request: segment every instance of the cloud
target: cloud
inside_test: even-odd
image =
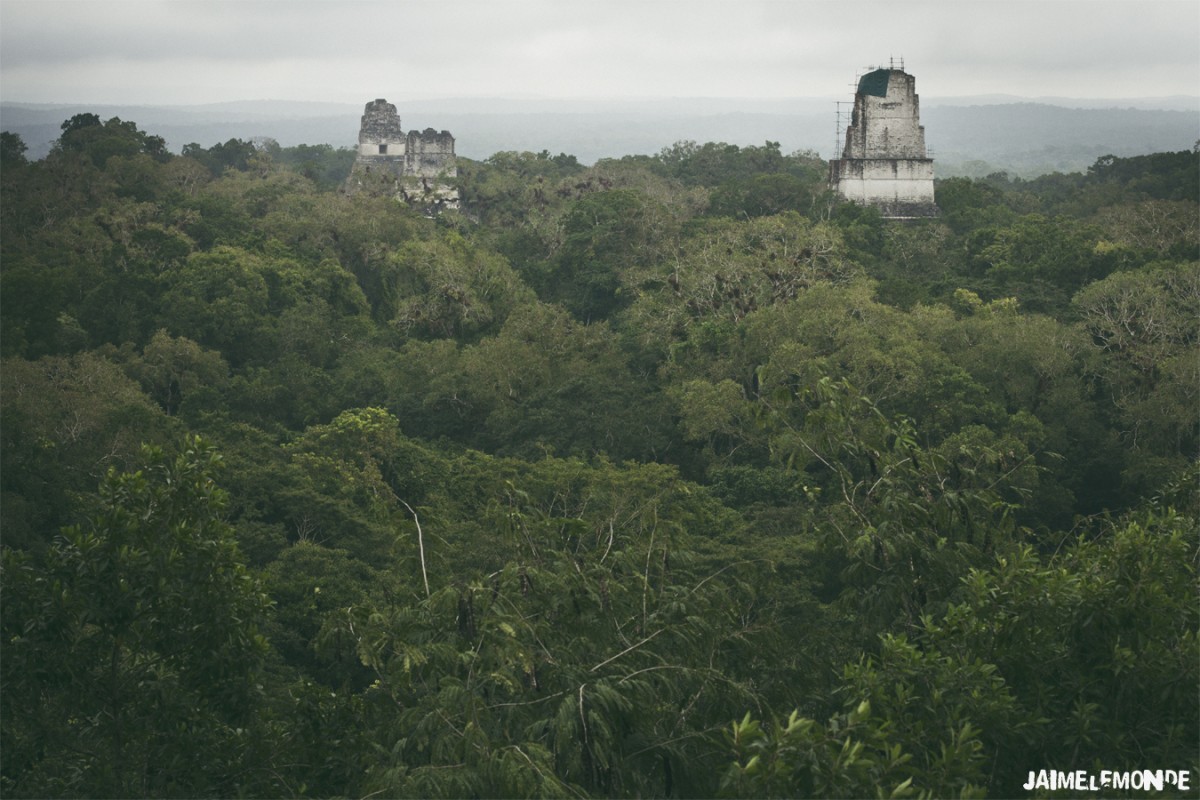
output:
[[[292,2],[288,0],[5,0],[0,5],[0,94],[4,99],[102,102],[199,102],[255,98],[353,100],[378,92],[397,97],[538,94],[550,96],[717,96],[742,97],[837,96],[847,94],[856,71],[894,56],[905,58],[924,95],[999,92],[1103,97],[1200,93],[1200,5],[1191,0],[855,0],[637,0],[462,0],[450,3],[360,0]]]

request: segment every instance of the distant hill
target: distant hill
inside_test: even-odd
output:
[[[839,137],[832,98],[752,99],[714,98],[600,99],[482,98],[397,101],[405,128],[449,130],[455,135],[458,154],[478,160],[504,149],[571,153],[584,162],[630,154],[652,154],[679,140],[722,141],[742,145],[778,141],[786,152],[811,148],[827,159],[835,155]],[[1105,153],[1123,156],[1189,149],[1200,139],[1200,98],[1182,97],[1099,100],[1060,98],[994,96],[922,99],[922,118],[938,175],[983,174],[1002,170],[1029,178],[1049,171],[1081,171]],[[164,137],[175,153],[191,141],[207,146],[233,138],[271,137],[284,146],[325,143],[338,147],[355,145],[362,105],[319,102],[243,101],[191,106],[140,106],[0,103],[0,128],[22,135],[32,159],[43,157],[59,134],[62,121],[83,112],[135,121],[142,130]]]
[[[922,109],[922,119],[939,173],[979,176],[1001,170],[1027,178],[1051,172],[1072,172],[1085,170],[1100,156],[1110,154],[1123,157],[1191,149],[1200,137],[1200,113],[1191,111],[1127,108],[1070,108],[1039,103],[1018,103],[1001,105],[955,106],[941,105]]]

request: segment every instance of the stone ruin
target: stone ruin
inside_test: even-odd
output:
[[[396,106],[381,98],[367,103],[361,121],[357,154],[345,187],[347,194],[365,193],[390,195],[433,214],[442,210],[459,208],[459,194],[454,182],[457,177],[454,137],[447,131],[438,132],[431,128],[404,133]]]
[[[846,129],[842,158],[830,162],[830,185],[837,194],[850,201],[878,208],[885,219],[904,219],[935,217],[939,213],[934,201],[933,160],[927,154],[923,127],[919,123],[919,99],[915,91],[915,78],[902,69],[876,68],[860,77],[858,82],[850,124]]]

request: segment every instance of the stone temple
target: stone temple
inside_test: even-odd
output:
[[[445,209],[459,207],[459,196],[453,180],[457,177],[454,137],[447,131],[438,132],[431,128],[404,133],[396,106],[383,99],[377,99],[366,104],[360,127],[357,155],[346,184],[347,193],[389,194],[432,213]]]
[[[842,157],[830,163],[830,184],[837,194],[850,201],[878,208],[884,218],[906,219],[938,216],[938,210],[934,202],[933,161],[927,154],[923,127],[919,123],[919,99],[915,91],[915,78],[902,69],[879,68],[862,75],[858,82],[850,124],[846,130]]]

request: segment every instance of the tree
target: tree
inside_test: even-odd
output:
[[[1089,286],[1075,296],[1074,305],[1094,345],[1089,371],[1100,379],[1120,419],[1122,436],[1135,461],[1127,481],[1141,491],[1160,483],[1196,454],[1200,431],[1194,412],[1197,398],[1198,368],[1194,350],[1200,336],[1195,310],[1200,302],[1200,284],[1194,264],[1182,264],[1116,274]]]
[[[971,291],[958,289],[951,300],[957,314],[941,306],[914,310],[919,333],[966,373],[996,410],[991,417],[979,419],[996,431],[1004,431],[1020,438],[1045,472],[1034,495],[1028,499],[1019,515],[1025,524],[1046,529],[1071,526],[1074,515],[1120,507],[1120,474],[1125,461],[1114,431],[1108,426],[1105,404],[1096,397],[1087,366],[1090,348],[1087,335],[1078,328],[1042,315],[1023,313],[1011,297],[986,303]]]
[[[1104,277],[1113,267],[1096,248],[1101,235],[1096,227],[1065,217],[1049,218],[1039,214],[1030,214],[1018,218],[1008,225],[995,225],[974,232],[967,240],[968,257],[978,277],[975,286],[994,298],[1015,296],[1024,308],[1037,312],[1055,314],[1066,308],[1071,295],[1090,282]]]
[[[1037,467],[1016,441],[1001,439],[985,427],[966,428],[937,447],[923,446],[912,420],[889,417],[847,382],[823,378],[793,395],[782,389],[768,399],[764,422],[772,431],[772,451],[793,468],[820,482],[828,504],[813,521],[830,560],[842,564],[842,600],[852,615],[879,631],[912,624],[955,599],[960,576],[969,568],[982,565],[998,552],[1007,552],[1021,541],[1023,532],[1015,525],[1012,514],[1037,480]]]
[[[357,150],[351,147],[334,148],[327,144],[308,145],[304,144],[283,148],[276,144],[268,149],[276,163],[288,165],[313,182],[319,189],[330,190],[340,187],[349,175]]]
[[[170,157],[165,141],[162,137],[151,135],[138,129],[135,123],[115,117],[103,123],[97,115],[83,112],[62,123],[62,134],[56,144],[58,150],[65,153],[78,153],[89,159],[95,166],[103,168],[110,157],[117,156],[130,156],[142,153],[150,156],[159,161],[167,161]]]
[[[323,686],[350,694],[367,686],[372,677],[358,659],[355,642],[349,637],[320,637],[323,627],[340,618],[345,609],[368,601],[370,591],[391,581],[390,575],[373,569],[343,549],[323,546],[310,539],[303,539],[282,550],[263,572],[263,586],[276,608],[265,629],[275,650],[288,666]]]
[[[740,146],[718,142],[710,142],[700,145],[693,141],[680,141],[662,150],[655,159],[655,167],[687,185],[717,186],[731,181],[742,180],[755,173],[781,173],[794,168],[803,173],[806,159],[812,160],[807,154],[797,154],[800,158],[798,164],[782,154],[779,142],[766,141],[762,146]]]
[[[674,259],[654,264],[645,264],[627,283],[641,282],[641,292],[663,294],[672,316],[682,312],[694,318],[723,318],[738,321],[757,309],[790,300],[817,284],[849,282],[857,273],[855,266],[847,262],[843,243],[835,227],[821,223],[814,224],[794,211],[743,221],[721,219],[694,226],[682,243]]]
[[[462,350],[457,369],[458,379],[442,374],[430,388],[436,389],[424,402],[438,401],[477,421],[468,430],[472,445],[509,454],[531,455],[547,447],[562,454],[606,453],[615,458],[644,457],[660,445],[661,405],[651,394],[652,383],[632,370],[616,337],[605,323],[583,325],[558,307],[539,304],[521,307],[509,316],[499,334]]]
[[[999,189],[982,181],[958,177],[937,181],[935,189],[935,200],[946,224],[959,234],[986,223],[1001,224],[1012,219],[1013,212],[1004,202],[1003,194]]]
[[[763,723],[748,714],[727,733],[736,759],[721,779],[725,795],[734,797],[931,797],[978,798],[985,796],[987,756],[977,721],[983,719],[1013,728],[1013,700],[992,666],[945,657],[935,651],[922,651],[900,638],[886,637],[879,660],[869,659],[845,669],[847,708],[823,725],[794,711],[786,719]]]
[[[343,410],[328,424],[311,426],[288,445],[295,479],[278,493],[300,541],[311,540],[346,550],[363,562],[376,563],[390,550],[398,520],[408,519],[404,486],[406,477],[396,465],[420,450],[402,436],[398,420],[381,408]]]
[[[178,414],[186,402],[190,408],[194,404],[200,407],[217,402],[214,396],[228,384],[228,366],[218,353],[203,348],[187,338],[173,338],[163,330],[158,330],[145,347],[140,357],[133,360],[125,369],[139,380],[148,396],[154,399],[168,415]]]
[[[95,113],[80,113],[63,122],[60,127],[63,136],[73,134],[78,131],[101,126],[101,119]]]
[[[139,460],[141,442],[165,444],[174,433],[168,419],[117,364],[92,352],[69,357],[47,357],[34,362],[7,358],[0,366],[0,401],[5,413],[0,431],[0,511],[3,515],[4,543],[11,547],[43,550],[60,527],[72,521],[70,497],[94,487],[112,467],[131,469]]]
[[[753,689],[740,681],[745,667],[764,658],[752,585],[753,559],[730,562],[716,539],[733,518],[662,465],[625,466],[551,458],[531,464],[465,453],[450,466],[451,482],[420,511],[425,525],[436,527],[441,566],[430,573],[431,593],[426,597],[418,581],[344,613],[340,624],[326,629],[326,639],[351,637],[376,680],[363,694],[387,756],[371,765],[363,790],[401,796],[690,795],[711,796],[714,775],[695,766],[720,751],[719,731],[733,709],[753,696]]]
[[[201,438],[189,438],[174,459],[155,447],[143,450],[144,468],[134,472],[111,471],[101,485],[88,523],[66,529],[43,559],[4,551],[4,779],[8,793],[134,797],[230,795],[240,783],[241,760],[250,741],[258,693],[254,677],[266,645],[256,631],[267,601],[241,563],[230,527],[221,518],[226,496],[212,479],[221,459]]]
[[[1200,152],[1194,148],[1189,150],[1148,154],[1126,158],[1121,158],[1111,155],[1100,156],[1087,171],[1087,183],[1096,185],[1119,184],[1128,194],[1166,200],[1185,199],[1194,202],[1200,201],[1200,187],[1196,186],[1195,176],[1200,164]]]
[[[1126,203],[1102,209],[1096,217],[1106,232],[1106,239],[1097,245],[1110,249],[1125,261],[1125,269],[1140,262],[1162,259],[1185,261],[1193,257],[1200,249],[1200,218],[1196,215],[1196,202],[1184,200],[1146,200],[1136,203]]]
[[[208,168],[212,175],[219,177],[228,169],[243,171],[248,169],[251,160],[257,151],[252,142],[232,138],[222,144],[218,143],[206,149],[196,143],[190,143],[183,146],[181,153],[184,157],[193,158]]]
[[[9,169],[26,164],[27,160],[24,154],[27,150],[27,146],[19,135],[4,130],[0,135],[0,167]]]
[[[1107,523],[1067,544],[1062,552],[1044,561],[1027,547],[1006,555],[987,568],[973,570],[963,579],[964,597],[941,615],[924,620],[921,642],[948,655],[995,665],[996,675],[1004,681],[1028,723],[1018,728],[990,727],[995,765],[990,790],[999,797],[1019,794],[1031,763],[1066,763],[1115,770],[1137,769],[1149,761],[1193,766],[1195,735],[1200,726],[1194,695],[1200,679],[1200,614],[1195,603],[1197,532],[1193,499],[1190,513],[1161,502]],[[1196,471],[1190,470],[1179,478],[1195,487]]]
[[[537,288],[543,301],[562,303],[577,319],[586,322],[608,318],[628,301],[620,293],[623,272],[636,265],[651,263],[657,260],[658,250],[671,233],[672,222],[665,209],[640,193],[629,189],[616,189],[587,196],[575,203],[563,221],[563,242],[553,261],[551,271]]]
[[[523,284],[504,259],[473,246],[457,233],[449,232],[435,239],[409,242],[399,248],[382,272],[386,296],[384,317],[403,334],[443,338],[474,338],[480,333],[498,328],[516,305],[533,301],[533,293]]]
[[[163,276],[166,290],[161,303],[163,327],[175,335],[189,338],[204,346],[217,350],[234,365],[240,365],[249,360],[268,361],[276,355],[277,342],[274,333],[274,321],[269,314],[271,302],[269,278],[275,266],[258,255],[230,247],[221,247],[208,252],[195,252],[177,269]]]
[[[872,275],[880,280],[879,299],[886,304],[907,307],[945,295],[953,288],[952,251],[952,234],[949,227],[939,221],[890,226],[886,229],[881,262]]]
[[[809,210],[823,190],[816,182],[787,174],[763,174],[746,179],[731,181],[723,184],[713,191],[709,213],[722,216],[739,217],[769,216],[787,211]]]
[[[959,599],[939,613],[924,615],[908,637],[883,635],[878,652],[844,668],[841,690],[847,708],[824,726],[795,712],[785,721],[761,722],[749,714],[729,732],[735,758],[724,778],[725,791],[734,796],[850,796],[927,794],[940,797],[1018,796],[1033,764],[1074,764],[1083,769],[1131,770],[1151,761],[1194,767],[1194,743],[1200,720],[1194,700],[1200,669],[1200,614],[1194,602],[1197,539],[1194,492],[1186,489],[1190,510],[1176,509],[1166,500],[1100,526],[1044,560],[1029,547],[1016,547],[962,576]],[[1173,490],[1195,485],[1195,470],[1189,470]]]

